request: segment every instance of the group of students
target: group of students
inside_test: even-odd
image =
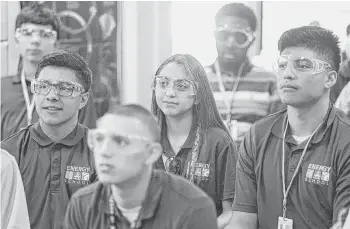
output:
[[[107,113],[95,120],[81,118],[89,116],[90,93],[93,76],[85,60],[77,54],[68,50],[53,51],[59,35],[59,25],[53,13],[42,5],[22,9],[16,21],[16,40],[20,47],[23,64],[17,76],[2,77],[1,162],[1,228],[61,229],[134,228],[243,229],[348,228],[345,218],[350,204],[350,121],[345,113],[334,107],[330,99],[330,89],[336,83],[340,62],[339,39],[329,30],[315,26],[307,26],[291,29],[283,33],[278,43],[280,56],[274,65],[275,75],[252,65],[245,54],[254,40],[256,21],[253,11],[241,3],[232,3],[222,7],[217,14],[215,36],[219,55],[213,65],[204,68],[192,55],[177,54],[170,57],[159,66],[152,80],[151,112],[137,104],[112,105]]]

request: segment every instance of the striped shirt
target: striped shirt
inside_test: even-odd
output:
[[[210,85],[212,91],[220,114],[223,120],[227,122],[227,114],[231,114],[231,134],[234,140],[241,141],[251,125],[258,120],[270,114],[281,110],[284,106],[281,104],[279,95],[277,94],[276,81],[276,76],[272,73],[260,68],[253,66],[249,63],[246,63],[242,71],[242,75],[239,79],[230,72],[225,72],[221,71],[221,80],[220,79],[220,75],[216,73],[215,63],[205,68]],[[238,82],[236,91],[234,93],[232,90]],[[219,88],[222,81],[223,87]]]

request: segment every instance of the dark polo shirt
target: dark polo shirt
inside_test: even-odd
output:
[[[217,214],[219,216],[222,212],[222,201],[225,200],[233,199],[235,192],[235,176],[237,149],[228,134],[221,129],[212,127],[204,130],[202,143],[200,149],[198,160],[196,164],[195,172],[194,183],[205,191],[213,200],[216,206]],[[181,160],[180,175],[185,178],[189,179],[188,168],[191,162],[192,157],[191,150],[194,144],[196,136],[196,123],[194,122],[188,137],[184,144],[176,156]],[[163,150],[165,155],[175,155],[166,134],[166,127],[163,127],[162,142]],[[165,170],[163,159],[160,157],[155,166],[158,169]]]
[[[204,192],[188,181],[180,177],[167,174],[162,171],[153,171],[151,181],[143,207],[140,213],[140,220],[136,228],[149,229],[217,229],[215,209],[212,201]],[[110,187],[97,182],[77,191],[73,196],[69,204],[64,224],[64,229],[96,229],[109,228],[109,207]],[[121,229],[125,229],[130,228],[130,223],[117,209],[116,214],[116,228]]]
[[[21,129],[27,126],[27,110],[22,88],[20,77],[20,73],[18,75],[2,77],[1,81],[1,131],[0,140],[3,140],[9,136],[15,133]],[[79,111],[79,122],[90,128],[96,128],[96,111],[91,94],[85,107]],[[34,108],[32,120],[32,123],[36,123],[39,118],[35,108]],[[30,88],[30,83],[31,82],[27,81],[27,87],[30,99],[32,99],[32,94]]]
[[[89,149],[87,143],[87,128],[79,124],[76,127],[67,137],[60,142],[54,143],[41,129],[38,122],[25,128],[5,140],[1,144],[1,148],[5,149],[14,156],[19,166],[24,185],[26,196],[31,227],[33,229],[60,229],[64,218],[69,200],[73,193],[82,187],[96,180],[96,173],[94,165],[93,153]]]
[[[329,229],[337,219],[339,211],[350,203],[350,122],[344,113],[330,105],[330,107],[322,125],[313,137],[307,150],[300,169],[291,187],[287,200],[287,210],[286,217],[294,220],[294,228],[301,229],[307,228],[314,229]],[[287,112],[284,110],[261,120],[254,124],[246,136],[241,146],[237,163],[236,194],[232,210],[258,214],[259,228],[264,229],[277,228],[278,217],[282,215],[282,202],[283,198],[282,183],[282,140],[286,122]],[[285,148],[286,152],[285,172],[286,185],[288,185],[296,168],[305,145],[306,141],[298,145],[289,132],[287,132]]]

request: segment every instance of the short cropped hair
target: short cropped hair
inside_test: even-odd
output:
[[[294,28],[287,31],[283,33],[279,40],[278,45],[278,49],[280,53],[287,48],[294,47],[303,47],[310,50],[327,59],[327,62],[329,62],[334,70],[338,71],[341,60],[339,44],[339,38],[331,31],[327,29],[321,27],[315,26],[304,26],[302,27]]]
[[[51,25],[53,29],[53,30],[57,32],[57,39],[59,39],[60,35],[60,24],[58,18],[54,12],[52,10],[45,6],[36,2],[31,4],[30,5],[23,8],[17,17],[15,27],[16,29],[20,27],[24,23],[30,23],[44,25]]]
[[[90,91],[92,83],[92,73],[86,61],[78,54],[74,52],[67,50],[60,50],[43,56],[39,63],[35,74],[35,78],[38,77],[42,69],[48,66],[64,67],[70,69],[74,71],[77,78],[84,88],[86,92]]]
[[[155,116],[152,115],[150,111],[140,105],[136,104],[121,104],[123,105],[119,105],[111,106],[111,107],[106,114],[111,114],[121,116],[136,118],[137,119],[146,126],[153,139],[152,140],[158,143],[160,143],[160,138],[161,140],[160,133],[160,125],[157,121],[155,117]]]
[[[229,3],[220,8],[215,17],[215,19],[216,25],[222,16],[226,16],[237,17],[243,19],[247,21],[250,27],[254,32],[256,31],[257,23],[257,19],[253,10],[247,6],[242,3]]]

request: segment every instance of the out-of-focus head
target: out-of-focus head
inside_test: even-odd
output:
[[[300,107],[307,106],[317,101],[325,96],[329,96],[329,89],[335,84],[340,63],[340,50],[338,37],[332,31],[316,26],[304,26],[291,29],[283,33],[279,41],[278,46],[280,52],[280,56],[274,65],[274,69],[277,75],[278,88],[282,101],[288,105],[296,106]]]
[[[94,153],[96,167],[99,179],[101,182],[110,184],[121,185],[126,182],[136,179],[154,164],[161,154],[162,150],[160,143],[160,128],[158,123],[152,114],[142,106],[133,104],[127,104],[113,107],[103,116],[97,122],[97,128],[89,131],[88,141],[90,147]]]
[[[55,13],[47,7],[43,5],[38,3],[34,3],[22,9],[16,20],[16,25],[15,36],[18,48],[21,56],[25,60],[33,62],[38,62],[45,55],[54,51],[56,42],[59,38],[60,32],[60,25],[57,17]]]
[[[31,89],[34,94],[34,98],[36,109],[41,120],[48,125],[61,125],[73,119],[77,119],[79,110],[85,106],[89,97],[89,91],[91,87],[92,75],[88,65],[85,61],[79,54],[65,50],[61,50],[44,56],[39,63],[35,76],[35,80],[32,81]]]
[[[257,20],[255,15],[252,9],[245,5],[241,3],[231,3],[223,6],[217,13],[215,17],[216,30],[215,31],[216,45],[218,53],[219,58],[225,62],[234,63],[239,63],[243,61],[246,57],[247,50],[248,50],[255,38],[254,35],[257,25]]]

